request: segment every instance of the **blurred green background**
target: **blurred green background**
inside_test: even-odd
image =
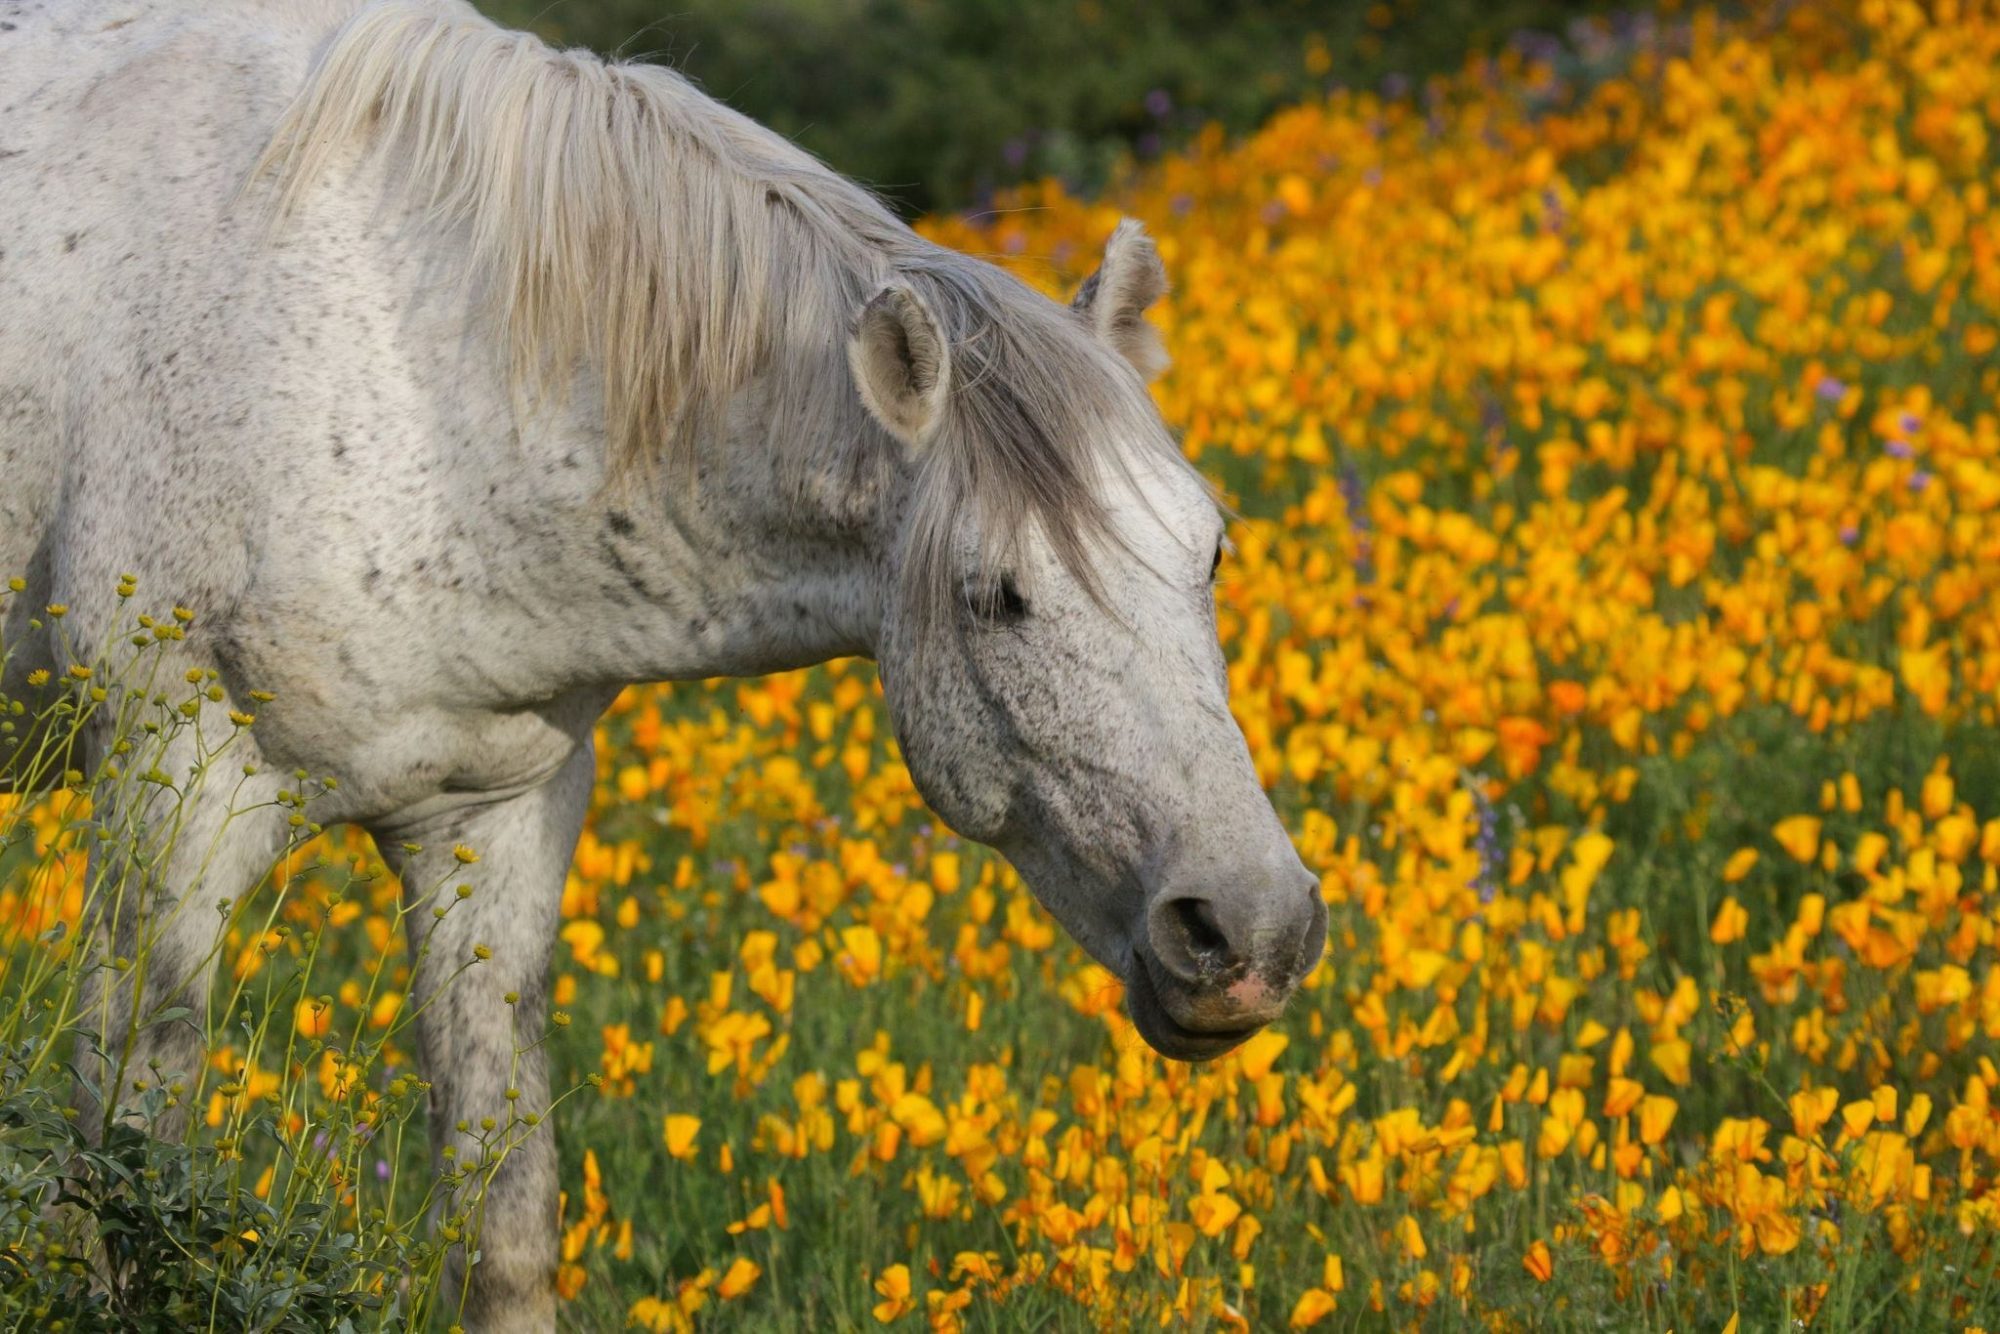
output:
[[[976,207],[998,187],[1052,175],[1083,191],[1097,188],[1125,164],[1172,148],[1212,121],[1235,133],[1251,128],[1280,106],[1342,83],[1421,97],[1426,77],[1460,69],[1471,51],[1515,51],[1562,64],[1589,50],[1593,32],[1637,21],[1599,0],[889,0],[478,0],[491,15],[556,42],[668,63],[694,78],[711,94],[794,139],[842,171],[871,184],[908,213]]]

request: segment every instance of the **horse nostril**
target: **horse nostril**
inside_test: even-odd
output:
[[[1315,885],[1310,890],[1307,919],[1297,962],[1297,976],[1300,981],[1318,965],[1326,949],[1330,921],[1328,908]]]
[[[1207,899],[1185,897],[1169,900],[1161,905],[1180,943],[1184,946],[1190,962],[1211,968],[1226,966],[1234,960],[1230,942],[1216,920],[1212,904]]]
[[[1228,950],[1228,940],[1215,922],[1212,908],[1208,901],[1197,899],[1174,900],[1170,906],[1180,919],[1191,944],[1200,953],[1222,953]]]

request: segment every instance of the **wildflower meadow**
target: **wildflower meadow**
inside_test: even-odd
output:
[[[1332,90],[1235,143],[1213,132],[1083,200],[1041,185],[922,229],[1066,297],[1122,214],[1151,227],[1175,286],[1156,316],[1174,360],[1156,398],[1235,514],[1215,589],[1235,708],[1264,781],[1332,910],[1328,953],[1280,1023],[1206,1066],[1163,1061],[1133,1033],[1115,980],[1068,941],[1002,861],[938,824],[900,766],[871,665],[629,690],[600,724],[596,807],[565,889],[551,1015],[521,1014],[517,1042],[549,1044],[558,1097],[491,1135],[556,1134],[564,1186],[560,1292],[574,1329],[1016,1329],[1964,1330],[2000,1327],[2000,144],[2000,14],[1978,0],[1828,0],[1719,14],[1673,7],[1555,50],[1515,44],[1398,94]],[[153,1094],[188,1123],[172,1149],[76,1138],[63,1045],[91,994],[76,936],[88,852],[122,837],[89,819],[96,784],[147,782],[146,748],[177,727],[202,729],[210,782],[230,782],[229,739],[255,720],[214,717],[203,679],[146,679],[147,646],[201,615],[129,590],[134,639],[0,707],[0,765],[63,776],[53,797],[0,797],[0,1328],[119,1328],[118,1299],[176,1313],[173,1328],[357,1328],[448,1328],[436,1229],[477,1239],[479,1163],[432,1180],[405,1002],[412,966],[400,921],[479,893],[479,848],[461,848],[457,881],[399,887],[361,834],[314,824],[315,774],[286,792],[298,838],[267,889],[216,908],[229,922],[205,1069]],[[33,1186],[64,1153],[98,1156],[100,1243],[129,1263],[108,1291]],[[62,729],[89,709],[129,707],[130,752],[99,773],[67,772]]]

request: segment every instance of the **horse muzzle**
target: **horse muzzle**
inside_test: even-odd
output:
[[[1294,862],[1292,870],[1255,889],[1239,884],[1226,893],[1165,889],[1151,897],[1142,940],[1136,943],[1126,979],[1128,1011],[1141,1036],[1160,1053],[1176,1060],[1205,1061],[1226,1053],[1279,1016],[1300,982],[1317,964],[1324,949],[1329,914],[1315,879]]]

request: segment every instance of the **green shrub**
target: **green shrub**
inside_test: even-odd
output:
[[[108,957],[104,942],[80,924],[124,896],[149,893],[148,871],[179,830],[181,808],[249,771],[248,716],[218,717],[213,672],[166,670],[166,651],[183,638],[187,613],[133,619],[111,642],[85,653],[57,635],[60,607],[28,623],[52,645],[40,656],[67,669],[31,673],[17,698],[0,694],[0,1330],[413,1330],[449,1322],[459,1296],[444,1283],[446,1248],[426,1222],[434,1216],[475,1255],[485,1157],[433,1178],[422,1119],[426,1083],[394,1070],[411,1009],[343,1034],[321,1019],[333,997],[314,994],[323,936],[350,895],[373,894],[396,924],[411,911],[447,913],[460,899],[435,887],[413,896],[301,855],[320,829],[303,815],[320,786],[298,775],[293,843],[271,890],[234,903],[190,885],[178,911],[219,911],[216,978],[205,1019],[148,987],[145,934],[135,959]],[[139,1070],[135,1054],[148,1027],[193,1023],[203,1029],[197,1068]],[[392,931],[378,958],[364,962],[372,989],[408,986],[400,931]],[[124,979],[141,998],[130,1014],[93,1004]],[[113,1109],[106,1087],[131,1087],[138,1096]],[[25,647],[0,641],[0,665]],[[0,585],[0,611],[21,592]],[[130,817],[142,791],[149,819]]]

